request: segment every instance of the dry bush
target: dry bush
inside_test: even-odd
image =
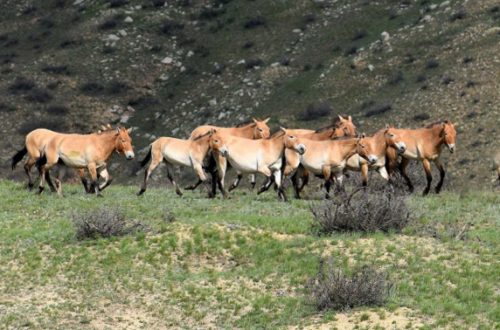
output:
[[[316,104],[312,104],[308,105],[306,109],[298,114],[298,118],[299,120],[308,121],[314,120],[330,115],[331,111],[333,110],[331,105],[330,104],[325,102],[325,103]]]
[[[315,204],[311,205],[310,209],[313,215],[312,230],[319,235],[326,235],[336,232],[350,232],[354,231],[369,232],[376,232],[378,231],[387,232],[391,230],[400,231],[412,221],[412,215],[410,210],[406,204],[405,197],[400,195],[388,192],[381,194],[372,194],[368,193],[362,189],[358,189],[348,195],[341,195],[332,200],[327,200],[319,204]]]
[[[124,235],[140,231],[145,231],[148,229],[141,223],[127,220],[124,214],[117,208],[103,208],[76,214],[72,216],[73,223],[76,231],[76,236],[77,240],[94,239],[101,237],[123,236]]]
[[[385,303],[391,292],[393,285],[388,279],[386,274],[373,268],[374,267],[364,266],[354,270],[351,275],[346,274],[340,269],[336,268],[333,261],[325,262],[321,259],[318,272],[309,282],[307,286],[310,293],[310,299],[317,309],[321,311],[326,309],[339,310],[341,311],[360,306],[379,306]]]

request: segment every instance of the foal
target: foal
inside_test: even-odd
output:
[[[202,166],[205,158],[209,150],[209,138],[216,130],[211,128],[209,131],[195,138],[189,140],[185,140],[169,137],[160,137],[151,144],[148,154],[141,162],[141,169],[151,160],[149,167],[145,172],[144,180],[141,188],[137,195],[142,195],[146,190],[147,186],[147,182],[151,174],[160,163],[163,160],[167,167],[167,176],[171,183],[174,185],[177,195],[182,196],[182,192],[175,181],[172,175],[173,169],[173,165],[192,167],[201,182],[206,183],[207,178]],[[209,186],[207,185],[209,195],[211,198],[211,191]]]
[[[392,140],[401,153],[402,159],[399,168],[411,192],[413,192],[414,188],[412,183],[406,172],[406,168],[410,160],[418,160],[422,162],[427,180],[427,185],[422,194],[427,195],[431,187],[432,177],[430,161],[432,161],[438,167],[440,174],[440,180],[435,188],[435,192],[439,193],[442,187],[445,175],[445,170],[440,160],[441,151],[443,146],[447,147],[450,153],[454,153],[456,141],[456,132],[454,124],[447,120],[426,125],[426,127],[418,129],[399,129],[389,128],[388,133],[392,135]],[[390,173],[393,169],[394,168],[390,168]]]

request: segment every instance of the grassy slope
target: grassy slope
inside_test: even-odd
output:
[[[182,198],[175,197],[171,189],[151,189],[140,199],[134,195],[135,187],[111,186],[97,204],[95,197],[83,195],[79,186],[65,185],[66,198],[60,199],[49,193],[39,197],[27,192],[17,183],[2,181],[0,185],[0,311],[0,327],[15,328],[23,326],[35,328],[121,328],[214,327],[271,328],[301,325],[316,328],[321,324],[340,328],[388,326],[409,327],[491,328],[500,322],[498,302],[500,197],[491,191],[462,194],[449,193],[423,198],[414,195],[409,202],[419,222],[401,234],[343,235],[321,238],[311,235],[309,228],[311,216],[307,209],[309,201],[294,201],[288,204],[276,202],[273,194],[255,196],[243,189],[229,201],[205,199],[203,195],[189,192]],[[332,256],[343,268],[356,264],[373,263],[387,270],[396,284],[396,289],[386,307],[357,309],[349,312],[317,314],[306,301],[304,283],[315,273],[319,258]],[[152,227],[151,233],[91,241],[75,241],[70,214],[102,207],[119,206],[129,216]],[[443,231],[440,224],[473,223],[468,240],[438,239],[419,235],[415,228],[425,223],[438,224],[438,233]],[[173,213],[177,221],[167,224],[163,219],[167,212]]]

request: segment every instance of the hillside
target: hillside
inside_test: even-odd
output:
[[[22,145],[24,133],[40,126],[62,131],[89,132],[108,122],[136,127],[133,137],[137,150],[143,150],[151,140],[162,135],[186,137],[195,126],[204,123],[228,125],[248,120],[252,116],[271,117],[271,125],[317,127],[325,125],[334,114],[343,113],[352,115],[360,131],[371,133],[386,123],[411,127],[446,118],[458,123],[458,148],[456,154],[444,156],[455,184],[462,186],[482,185],[492,180],[490,151],[497,147],[500,118],[500,8],[495,0],[472,1],[410,0],[393,1],[343,0],[273,0],[153,1],[99,0],[5,0],[0,3],[0,83],[1,177],[23,177],[22,171],[10,172],[9,157]],[[126,163],[115,162],[111,168],[115,175],[128,172]]]

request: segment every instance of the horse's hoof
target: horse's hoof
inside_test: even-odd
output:
[[[194,186],[188,186],[183,189],[185,190],[194,190],[195,189]]]
[[[425,190],[424,190],[422,194],[423,196],[427,196],[429,192],[429,190],[427,189]]]
[[[39,189],[37,193],[39,196],[44,190],[44,188],[43,187],[39,187]]]
[[[137,196],[141,196],[146,190],[145,189],[141,189],[138,193],[136,193]]]
[[[105,197],[103,195],[99,193],[100,194],[96,194],[97,197],[101,198]]]
[[[30,190],[30,191],[34,188],[34,184],[32,183],[28,183],[28,187],[27,185],[28,190]]]
[[[182,195],[184,194],[180,191],[176,191],[176,194],[180,197],[184,196]]]

